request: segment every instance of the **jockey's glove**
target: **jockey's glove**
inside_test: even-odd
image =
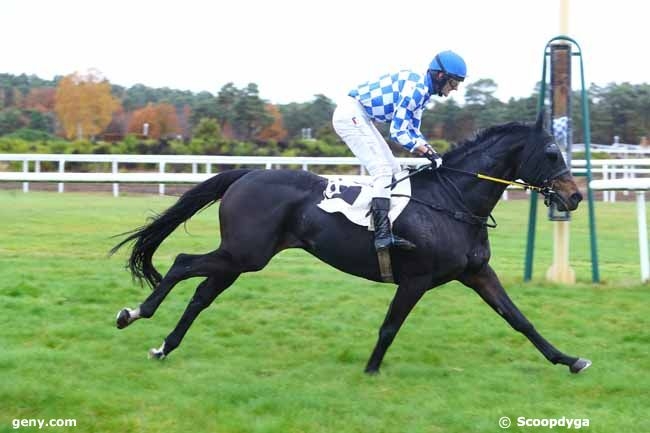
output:
[[[432,169],[436,169],[442,166],[442,158],[431,146],[427,145],[426,144],[426,149],[424,153],[424,155],[432,164]]]

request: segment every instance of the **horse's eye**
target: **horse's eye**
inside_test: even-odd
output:
[[[558,146],[554,143],[550,143],[552,144],[547,145],[545,149],[545,153],[546,157],[553,161],[557,160],[559,152]]]

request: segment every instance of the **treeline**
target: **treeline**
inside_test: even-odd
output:
[[[324,95],[315,95],[313,100],[308,102],[273,105],[262,99],[255,82],[239,89],[232,83],[225,84],[216,94],[161,88],[156,89],[140,84],[127,88],[109,83],[97,70],[45,80],[35,76],[0,74],[0,152],[149,153],[190,153],[244,155],[293,155],[334,156],[351,155],[331,128],[331,116],[335,106],[333,101]],[[530,96],[502,102],[494,96],[498,86],[492,79],[481,79],[466,85],[465,102],[462,106],[450,99],[433,98],[433,107],[425,112],[421,130],[442,152],[452,143],[466,138],[479,128],[514,120],[529,121],[534,120],[539,92],[534,88]],[[592,85],[588,93],[590,110],[592,143],[608,144],[618,135],[623,143],[639,143],[650,131],[650,84],[611,83],[603,87]],[[572,102],[574,141],[582,141],[582,124],[579,92],[575,92]]]

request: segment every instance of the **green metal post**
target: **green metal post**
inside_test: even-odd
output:
[[[538,192],[531,192],[530,198],[529,217],[525,263],[524,274],[524,281],[530,281],[532,278],[535,237],[537,212]],[[544,50],[542,76],[537,108],[538,115],[543,111],[546,89],[546,46]]]
[[[529,221],[527,239],[526,257],[524,275],[524,281],[530,281],[532,277],[533,266],[534,246],[535,241],[536,219],[537,211],[538,193],[533,191],[531,195],[529,211]]]
[[[591,155],[590,144],[591,146],[590,124],[588,102],[584,76],[584,68],[581,49],[578,43],[573,39],[567,36],[561,35],[553,38],[548,42],[544,50],[542,77],[538,102],[538,113],[543,111],[546,89],[546,63],[547,49],[551,43],[557,40],[562,40],[570,42],[576,45],[578,51],[571,54],[580,58],[581,94],[581,101],[583,121],[583,129],[585,149],[586,169],[588,203],[592,270],[592,282],[600,282],[598,260],[593,191],[590,186],[592,178]],[[525,263],[524,276],[524,281],[530,281],[532,276],[536,223],[538,194],[532,191],[531,198]]]
[[[598,259],[595,216],[593,191],[590,185],[592,178],[591,155],[590,117],[589,116],[588,101],[585,87],[585,83],[583,61],[580,46],[576,43],[578,42],[571,40],[578,47],[580,55],[581,84],[582,90],[581,96],[582,102],[583,128],[586,164],[587,189],[588,197],[590,237],[591,252],[592,272],[592,282],[596,283],[600,282]]]

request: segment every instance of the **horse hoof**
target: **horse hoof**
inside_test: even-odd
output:
[[[165,358],[165,354],[164,354],[163,350],[162,350],[155,348],[153,348],[149,350],[148,354],[148,358],[151,359],[156,359],[161,360]]]
[[[380,372],[378,368],[372,369],[374,368],[366,368],[364,371],[367,375],[372,376],[377,376],[379,373]]]
[[[587,359],[579,358],[574,364],[570,366],[570,371],[575,374],[579,373],[587,369],[592,363],[591,361]]]
[[[116,325],[118,329],[122,329],[126,327],[130,324],[130,319],[131,317],[128,309],[124,307],[124,309],[120,311],[117,315],[116,320]]]

